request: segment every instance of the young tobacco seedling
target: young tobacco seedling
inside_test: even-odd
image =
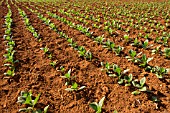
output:
[[[76,46],[78,45],[74,42],[73,42],[72,38],[68,38],[67,40],[70,44],[69,45],[74,48],[78,47]]]
[[[124,80],[125,86],[131,86],[132,78],[133,80],[133,75],[131,74],[128,75],[130,76],[124,76]]]
[[[6,74],[5,72],[4,75],[9,76],[15,76],[15,69],[13,69],[9,70],[11,69],[7,70]]]
[[[170,59],[170,48],[165,48],[164,50],[164,54],[166,58]]]
[[[78,84],[75,82],[74,82],[71,87],[72,88],[67,88],[64,90],[69,91],[76,91],[84,89],[86,86],[82,86],[79,88],[78,89]]]
[[[156,40],[155,38],[154,43],[160,43],[160,37],[156,37]]]
[[[60,71],[64,72],[65,69],[64,66],[60,66],[58,70],[56,71]]]
[[[144,76],[141,80],[140,78],[140,82],[136,79],[132,81],[133,86],[139,89],[137,90],[132,92],[132,94],[136,95],[140,94],[141,91],[147,91],[146,86],[144,86],[145,82],[146,82],[146,78]]]
[[[130,56],[128,56],[124,57],[128,59],[128,61],[130,61],[135,62],[136,58],[135,58],[137,54],[136,55],[136,51],[130,50],[129,51]]]
[[[152,52],[152,55],[158,53],[160,50],[161,45],[158,46],[150,52]]]
[[[148,39],[146,39],[142,45],[143,48],[146,49],[147,49],[148,43]]]
[[[157,77],[157,78],[162,79],[163,77],[163,75],[167,74],[169,71],[170,70],[162,67],[160,67],[156,66],[152,68],[151,72],[155,73]]]
[[[50,65],[54,67],[55,69],[57,62],[57,60],[55,61],[50,62]]]
[[[104,97],[98,102],[100,103],[94,102],[90,103],[90,107],[96,111],[96,113],[101,113],[102,112],[102,108],[104,101],[105,97]]]
[[[72,79],[76,77],[75,76],[71,77],[71,69],[65,74],[63,74],[65,75],[60,77],[67,79],[66,83],[65,84],[65,85],[69,85]]]
[[[129,35],[124,35],[124,39],[126,40],[127,43],[129,40]]]
[[[118,46],[118,47],[114,49],[114,53],[115,52],[117,56],[120,55],[121,52],[123,51],[124,47]]]
[[[85,54],[85,58],[90,60],[91,62],[92,58],[92,53],[88,50]]]
[[[135,38],[134,43],[133,41],[132,45],[137,46],[141,45],[140,44],[140,41],[139,43],[138,38]]]
[[[112,41],[111,43],[110,40],[107,40],[104,44],[103,48],[104,47],[107,48],[110,50],[114,50],[115,45]]]
[[[105,40],[104,35],[100,36],[99,36],[94,39],[95,41],[96,42],[100,44],[100,45],[104,43],[103,42],[104,38]]]
[[[164,46],[168,46],[168,37],[162,37],[162,39]]]
[[[146,67],[148,63],[152,60],[153,60],[153,57],[149,58],[147,58],[145,54],[143,54],[141,59],[137,59],[137,63],[139,61],[140,62],[139,66],[144,67]]]
[[[112,35],[114,31],[112,28],[108,28],[108,31],[110,35]]]
[[[21,91],[21,93],[19,97],[18,96],[18,101],[17,102],[22,104],[26,104],[26,105],[30,106],[30,107],[19,109],[19,112],[23,112],[21,111],[27,112],[38,113],[42,113],[42,111],[40,110],[35,109],[35,105],[36,105],[40,97],[40,95],[39,93],[37,97],[36,95],[36,97],[33,101],[32,96],[32,92],[27,92]],[[45,107],[43,113],[47,113],[47,112],[49,105]]]
[[[110,70],[113,66],[111,63],[110,65],[107,61],[105,64],[102,62],[101,61],[101,66],[104,67],[100,70],[105,71],[105,69],[107,73],[110,74],[111,73]]]
[[[114,70],[115,74],[109,74],[109,76],[114,77],[118,77],[118,84],[123,84],[124,80],[122,77],[122,75],[123,75],[129,71],[129,69],[127,69],[123,71],[121,69],[118,65],[114,64],[113,67],[113,72]]]
[[[50,28],[56,31],[57,29],[57,28],[54,23],[50,23],[49,26]]]
[[[86,51],[86,50],[83,46],[79,46],[78,49],[78,51],[81,57],[82,55],[84,58]]]
[[[39,48],[44,51],[45,54],[48,54],[49,53],[49,49],[46,45],[44,48]]]
[[[39,38],[40,36],[41,35],[36,32],[33,32],[33,35],[35,38]]]

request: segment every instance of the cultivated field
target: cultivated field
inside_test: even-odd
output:
[[[129,1],[123,0],[119,1],[113,0],[86,0],[54,1],[50,0],[46,1],[36,0],[1,0],[0,3],[0,113],[16,113],[20,112],[39,113],[130,113],[170,113],[170,1],[156,0],[137,0]]]

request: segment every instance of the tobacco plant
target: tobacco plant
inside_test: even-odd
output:
[[[114,47],[114,51],[118,57],[119,54],[120,55],[121,52],[123,51],[124,47],[119,46],[115,48]]]
[[[65,74],[63,74],[65,75],[60,77],[67,79],[65,80],[67,80],[65,84],[65,85],[69,85],[71,82],[75,77],[76,76],[71,76],[71,69]]]
[[[139,63],[139,66],[144,67],[146,67],[151,60],[153,60],[153,57],[149,58],[148,59],[144,53],[142,56],[142,57],[137,59],[137,63]]]
[[[144,41],[142,45],[143,48],[146,49],[147,49],[148,45],[148,39]]]
[[[131,86],[132,78],[133,80],[133,76],[134,75],[130,74],[127,76],[128,75],[124,76],[124,80],[125,86]]]
[[[138,88],[138,90],[132,92],[132,94],[136,95],[140,94],[141,91],[147,91],[147,89],[145,85],[144,87],[146,80],[146,78],[144,77],[139,80],[141,81],[138,81],[138,79],[133,80],[132,83],[134,87]]]
[[[109,64],[108,62],[105,63],[101,62],[101,66],[104,67],[100,70],[105,71],[106,71],[107,74],[111,74],[111,69],[113,68],[113,64]]]
[[[12,15],[12,14],[9,4],[7,6],[9,11],[8,12],[6,16],[5,17],[5,27],[6,25],[5,35],[3,37],[7,42],[7,46],[6,51],[8,52],[3,55],[5,58],[4,62],[5,64],[3,65],[8,67],[8,68],[6,72],[5,71],[4,75],[9,76],[14,76],[15,74],[15,63],[19,61],[14,59],[14,54],[16,51],[14,49],[15,43],[16,42],[12,40],[12,36],[11,36],[12,34],[11,29],[12,21],[13,21],[11,17]]]
[[[129,55],[131,56],[128,56],[124,57],[128,59],[128,61],[130,61],[135,62],[137,54],[136,55],[136,51],[130,50],[129,51]]]
[[[86,86],[82,86],[78,88],[78,84],[76,82],[72,83],[72,84],[71,88],[67,88],[64,90],[69,91],[76,91],[84,89]]]
[[[115,44],[109,40],[108,40],[104,43],[103,47],[108,48],[108,49],[113,51],[115,46]]]
[[[57,62],[57,60],[55,61],[50,62],[50,65],[54,67],[55,69]]]
[[[161,79],[164,78],[164,74],[165,76],[169,71],[170,70],[162,67],[160,67],[156,66],[152,68],[151,71],[152,72],[156,74],[157,78]]]
[[[170,48],[165,48],[164,50],[164,54],[167,59],[170,59]]]
[[[72,38],[68,38],[67,40],[70,44],[69,45],[74,48],[78,47],[76,46],[78,45],[74,42],[73,42]]]
[[[138,38],[135,38],[132,44],[134,46],[138,47],[140,45],[140,41],[139,43]]]
[[[102,108],[105,98],[104,96],[99,102],[100,103],[94,102],[90,103],[90,107],[96,111],[96,113],[101,113],[102,112]]]
[[[44,48],[39,48],[44,51],[45,54],[49,54],[49,49],[46,45]]]
[[[94,39],[95,41],[96,42],[100,44],[100,45],[103,44],[104,38],[105,40],[104,35],[100,36],[99,36]]]
[[[152,55],[160,52],[160,48],[161,46],[162,45],[158,46],[150,52],[152,52]]]
[[[34,98],[36,99],[33,99],[32,94],[32,92],[29,92],[21,91],[20,96],[19,95],[17,103],[24,104],[30,107],[24,108],[19,109],[19,112],[25,112],[40,113],[47,113],[47,112],[49,105],[45,107],[43,111],[39,110],[41,109],[36,109],[35,106],[37,103],[40,97],[40,94],[37,94],[39,95]]]

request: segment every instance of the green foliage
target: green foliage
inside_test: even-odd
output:
[[[133,75],[131,74],[128,75],[130,76],[124,76],[124,80],[125,86],[131,86],[132,78],[133,80]]]
[[[124,35],[124,39],[126,40],[127,43],[129,40],[129,35]]]
[[[108,48],[108,49],[113,51],[115,46],[115,44],[109,40],[107,40],[104,44],[104,46],[102,47]]]
[[[95,41],[96,42],[100,44],[103,44],[104,38],[105,40],[104,35],[101,36],[99,36],[94,39]]]
[[[55,69],[57,62],[57,60],[55,61],[50,62],[50,65],[54,67]]]
[[[154,54],[159,53],[161,45],[159,46],[158,46],[154,49],[151,51],[153,55]]]
[[[142,45],[143,48],[146,49],[147,49],[148,45],[148,39],[146,39]]]
[[[157,78],[162,79],[164,76],[163,75],[167,74],[169,71],[170,70],[162,67],[160,67],[156,66],[152,68],[151,72],[155,73],[157,77]]]
[[[139,66],[144,67],[146,67],[151,60],[153,60],[153,56],[152,58],[147,58],[145,54],[143,54],[142,57],[143,58],[137,59],[137,62],[139,62]]]
[[[136,95],[140,94],[141,91],[147,91],[146,86],[144,86],[146,81],[146,78],[144,76],[142,79],[141,78],[139,83],[137,79],[132,81],[133,86],[137,88],[139,89],[137,90],[132,92],[132,94]]]
[[[78,47],[76,46],[78,45],[74,42],[73,42],[72,38],[68,38],[67,40],[70,44],[69,45],[74,48]]]
[[[75,76],[71,77],[71,69],[65,74],[63,74],[65,75],[60,77],[67,79],[66,83],[65,84],[65,85],[69,85],[71,81],[74,77]]]
[[[48,54],[49,53],[49,49],[46,45],[44,48],[39,48],[44,51],[45,54]]]
[[[139,43],[138,38],[135,38],[134,43],[133,41],[132,45],[137,46],[141,45],[140,44],[140,41]]]
[[[128,61],[130,61],[135,62],[136,58],[136,54],[137,56],[136,51],[130,50],[129,51],[129,55],[131,56],[128,56],[124,57],[128,59]]]
[[[114,48],[114,52],[115,52],[117,56],[120,55],[121,52],[123,51],[124,47],[119,46],[116,48]]]
[[[78,88],[78,84],[75,82],[73,83],[72,84],[71,88],[67,88],[64,90],[69,91],[76,91],[81,90],[85,88],[85,86],[82,86]]]
[[[47,113],[47,112],[49,105],[45,107],[43,112],[41,110],[35,109],[35,105],[36,105],[40,97],[40,94],[38,94],[35,98],[34,100],[32,97],[32,92],[29,92],[21,91],[21,93],[19,97],[18,98],[18,102],[17,100],[18,103],[27,105],[30,107],[24,108],[19,109],[19,112],[24,112],[22,111],[26,112],[39,113],[46,113]]]
[[[96,113],[101,113],[102,112],[102,108],[105,98],[104,96],[99,102],[100,103],[94,102],[90,103],[90,107],[96,111]]]
[[[164,54],[166,58],[170,59],[170,48],[165,48],[164,50]]]

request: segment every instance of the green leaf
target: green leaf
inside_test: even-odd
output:
[[[133,78],[133,75],[131,73],[129,76],[128,82],[131,82]]]
[[[96,111],[98,111],[98,104],[96,102],[92,102],[91,104],[90,102],[90,107],[94,109]]]
[[[155,102],[159,102],[161,101],[157,98],[159,97],[154,96],[150,97],[153,99],[151,100]]]
[[[71,73],[71,68],[64,76],[68,79],[70,79]]]
[[[136,83],[139,81],[136,79],[132,81],[133,86],[139,88],[141,88],[140,84]]]
[[[121,69],[117,66],[114,70],[114,73],[115,71],[118,75],[119,77],[121,73]]]
[[[44,113],[47,113],[49,106],[49,105],[44,108]]]
[[[87,86],[82,86],[77,90],[81,90],[85,88]]]
[[[153,56],[152,58],[148,58],[147,61],[148,64],[152,59],[153,61]]]
[[[128,75],[130,76],[124,76],[124,79],[129,83],[132,81],[133,75],[131,74]]]
[[[71,88],[76,89],[77,89],[78,85],[75,81],[74,83],[73,83]]]
[[[19,112],[28,112],[27,108],[23,108],[19,109],[18,113]]]
[[[33,102],[33,106],[35,106],[35,105],[38,101],[41,94],[38,94],[38,95]]]
[[[146,78],[144,77],[140,80],[140,84],[142,88],[143,87],[146,81]]]
[[[118,84],[123,84],[123,79],[119,79],[118,82]]]
[[[141,87],[143,88],[139,89],[139,91],[147,91],[147,88],[145,87]]]
[[[6,74],[5,72],[4,74],[8,76],[14,76],[15,75],[14,70],[7,70]]]
[[[32,101],[31,95],[29,94],[28,94],[25,102],[24,103],[24,104],[28,104],[32,106],[33,106]]]
[[[127,86],[127,87],[132,85],[130,83],[126,83],[125,86]]]
[[[138,90],[132,92],[133,95],[136,95],[140,94],[140,91],[136,91]]]
[[[99,101],[99,106],[102,107],[104,102],[105,96]]]

